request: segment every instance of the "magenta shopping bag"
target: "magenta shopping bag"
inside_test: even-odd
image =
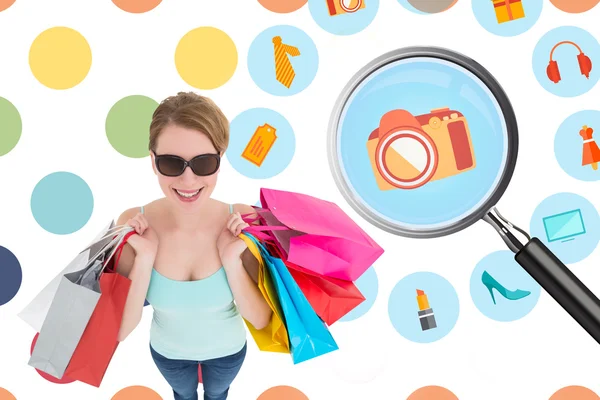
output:
[[[321,275],[355,282],[385,251],[339,207],[334,203],[304,194],[265,188],[261,188],[260,197],[262,208],[255,208],[261,226],[249,226],[245,231],[259,234],[263,231],[269,231],[284,252],[288,261]]]

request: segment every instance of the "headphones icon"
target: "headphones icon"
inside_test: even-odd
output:
[[[592,63],[589,57],[585,55],[579,46],[573,42],[569,41],[562,41],[555,45],[552,49],[550,55],[550,62],[547,68],[547,76],[552,82],[557,83],[561,80],[561,77],[557,61],[553,60],[553,53],[557,47],[563,44],[572,44],[578,49],[580,53],[577,57],[580,69],[582,75],[589,79],[589,76],[592,69]]]

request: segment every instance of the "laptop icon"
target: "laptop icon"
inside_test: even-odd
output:
[[[576,209],[553,215],[543,218],[543,222],[546,235],[549,242],[560,241],[564,242],[574,240],[576,236],[582,235],[586,233],[586,229],[584,223],[581,211],[580,209]]]

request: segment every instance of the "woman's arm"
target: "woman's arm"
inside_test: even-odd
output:
[[[237,236],[241,230],[246,225],[233,214],[228,221],[228,223],[220,237],[217,244],[219,251],[235,301],[242,317],[252,324],[257,330],[261,330],[269,324],[272,314],[272,310],[264,298],[257,284],[258,261],[247,248],[245,242]],[[241,214],[254,214],[253,208],[246,205],[236,204],[234,209]]]
[[[136,228],[136,231],[140,232],[141,236],[135,234],[129,237],[122,249],[118,264],[116,268],[117,273],[129,278],[131,283],[124,309],[121,325],[118,335],[118,341],[121,342],[137,327],[142,317],[143,309],[156,253],[157,241],[156,235],[151,229],[147,227],[147,222],[141,214],[137,213],[137,209],[131,209],[124,212],[117,221],[117,225],[124,225],[128,223]]]

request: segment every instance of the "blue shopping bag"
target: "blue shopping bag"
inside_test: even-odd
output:
[[[294,365],[336,350],[338,346],[326,325],[318,316],[293,278],[284,262],[279,258],[272,256],[260,242],[250,234],[245,232],[248,237],[255,242],[260,251],[268,271],[272,278],[282,310],[289,338],[290,348]]]

